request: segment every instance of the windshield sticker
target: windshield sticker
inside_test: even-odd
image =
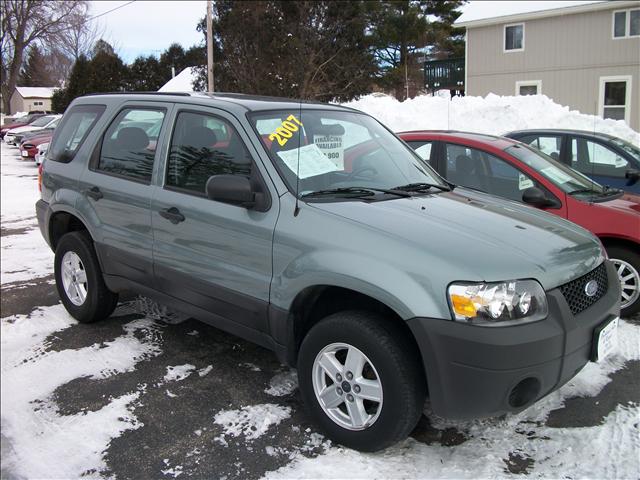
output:
[[[292,113],[280,125],[275,131],[268,136],[269,140],[272,141],[277,140],[278,144],[282,146],[286,145],[288,139],[292,138],[293,134],[299,130],[299,126],[304,126]]]
[[[525,190],[529,188],[534,187],[534,182],[522,173],[519,173],[519,190]]]
[[[289,169],[295,173],[299,172],[299,178],[303,179],[335,171],[339,170],[335,163],[327,158],[327,157],[315,144],[311,144],[298,148],[290,150],[277,152],[277,154],[284,162]]]
[[[314,143],[326,156],[330,160],[335,164],[338,169],[344,170],[344,158],[343,135],[314,135]]]
[[[564,184],[570,182],[573,178],[561,170],[552,166],[541,169],[541,173],[551,180],[560,184]]]

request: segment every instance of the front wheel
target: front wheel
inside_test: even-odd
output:
[[[630,316],[640,311],[640,255],[632,250],[623,247],[615,246],[607,248],[607,253],[617,272],[621,285],[621,314],[624,318]]]
[[[298,363],[298,374],[301,394],[307,408],[325,434],[334,441],[351,448],[364,451],[377,451],[407,437],[417,423],[422,411],[426,393],[426,385],[421,366],[419,353],[403,328],[392,322],[401,320],[387,320],[373,313],[357,311],[349,311],[334,314],[322,320],[309,331],[301,346]]]

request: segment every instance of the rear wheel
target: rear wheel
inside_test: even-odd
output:
[[[611,261],[614,265],[621,284],[621,316],[628,317],[640,311],[640,255],[632,250],[623,247],[615,246],[607,248],[607,252]]]
[[[86,231],[78,231],[65,234],[58,243],[55,253],[55,272],[56,286],[62,302],[69,313],[81,323],[91,323],[106,318],[111,315],[117,305],[118,295],[110,291],[104,283],[99,263],[91,239]]]
[[[322,320],[309,331],[301,346],[298,363],[300,390],[308,410],[328,437],[345,446],[364,451],[375,451],[391,445],[407,437],[416,424],[421,414],[426,394],[426,386],[417,350],[401,327],[373,313],[357,311],[349,311],[334,314]]]

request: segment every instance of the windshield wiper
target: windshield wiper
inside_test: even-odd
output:
[[[428,190],[434,188],[438,189],[442,191],[451,191],[452,189],[450,186],[446,186],[438,184],[430,183],[418,182],[420,183],[412,183],[405,185],[394,187],[394,190],[397,190],[411,192],[416,192]]]
[[[570,195],[579,194],[586,194],[591,193],[595,195],[610,195],[619,193],[622,190],[614,188],[607,186],[603,186],[604,191],[599,192],[591,188],[579,189],[569,192]]]
[[[378,192],[404,197],[409,197],[412,195],[407,192],[394,189],[384,189],[369,187],[343,187],[341,188],[329,189],[314,191],[304,194],[301,198],[329,195],[340,195],[344,194],[356,197],[367,196],[371,196]]]

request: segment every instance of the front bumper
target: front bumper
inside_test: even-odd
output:
[[[450,418],[473,418],[493,416],[522,410],[567,382],[590,360],[594,328],[619,315],[620,287],[617,274],[612,264],[607,260],[608,292],[597,302],[579,314],[574,316],[559,288],[547,292],[549,315],[543,320],[518,326],[498,327],[479,327],[441,319],[415,318],[408,321],[420,349],[428,382],[431,404],[435,414]]]

